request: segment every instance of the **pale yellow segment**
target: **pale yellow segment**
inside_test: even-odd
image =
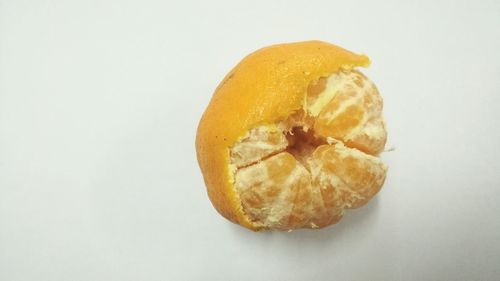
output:
[[[345,146],[341,143],[337,143],[333,145],[323,145],[318,147],[312,155],[312,162],[311,166],[314,167],[312,175],[315,184],[322,186],[324,188],[331,188],[335,190],[337,202],[342,202],[344,208],[357,208],[367,203],[380,189],[384,182],[387,171],[387,167],[379,158]]]
[[[386,142],[387,135],[385,125],[382,114],[383,101],[377,89],[373,83],[358,71],[351,71],[353,72],[343,73],[336,76],[344,78],[343,82],[338,84],[335,95],[331,98],[327,104],[323,106],[315,121],[314,128],[316,134],[325,138],[332,137],[343,141],[347,146],[356,148],[373,155],[381,152]],[[326,92],[330,91],[328,87],[324,91]]]
[[[310,176],[308,172],[301,164],[296,161],[292,155],[286,152],[282,152],[251,166],[240,169],[236,174],[236,182],[235,186],[240,196],[245,213],[249,216],[252,221],[259,223],[266,227],[277,229],[290,229],[288,222],[294,206],[295,198],[301,188],[309,189],[310,181]]]
[[[234,165],[238,168],[257,162],[261,159],[277,152],[282,151],[287,147],[288,143],[286,138],[282,131],[278,129],[276,125],[263,125],[251,130],[239,141],[232,147],[230,152],[231,162]]]
[[[350,75],[350,72],[348,73],[342,71],[331,75],[327,78],[326,87],[318,96],[318,97],[309,104],[305,100],[305,108],[309,116],[317,117],[325,106],[333,99],[338,92],[344,89],[354,83],[352,80],[354,78]]]

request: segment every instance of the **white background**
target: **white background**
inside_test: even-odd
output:
[[[35,280],[301,280],[496,280],[500,279],[500,5],[500,1],[315,1],[114,1],[0,0],[0,281]],[[338,225],[318,231],[252,233],[223,219],[210,205],[195,157],[194,142],[197,123],[219,80],[246,54],[265,45],[318,38],[370,56],[374,64],[364,72],[377,84],[385,100],[385,111],[390,137],[387,145],[397,149],[381,156],[391,169],[382,192],[368,206],[349,212]]]

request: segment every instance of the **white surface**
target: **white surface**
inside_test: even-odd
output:
[[[320,2],[264,1],[198,1],[40,1],[0,0],[0,281],[35,280],[437,280],[498,280],[500,273],[500,85],[500,1],[493,1],[388,1],[324,1]],[[391,168],[384,190],[367,207],[349,212],[339,225],[319,231],[299,231],[291,233],[252,233],[221,218],[209,203],[195,158],[194,141],[197,122],[218,82],[245,54],[268,44],[319,38],[371,56],[374,65],[365,71],[377,84],[384,97],[390,137],[388,145],[397,149],[382,156]]]

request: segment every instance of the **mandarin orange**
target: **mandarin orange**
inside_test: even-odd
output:
[[[320,228],[339,222],[346,209],[363,206],[380,190],[386,177],[387,167],[377,156],[384,148],[387,136],[382,110],[383,104],[382,99],[375,85],[356,68],[369,65],[369,59],[363,55],[358,55],[334,45],[319,41],[309,41],[270,46],[259,50],[246,57],[230,71],[217,88],[199,124],[196,140],[197,157],[211,201],[218,212],[228,219],[252,230],[270,229],[287,230],[302,228]]]

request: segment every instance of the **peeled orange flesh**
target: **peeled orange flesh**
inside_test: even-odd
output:
[[[267,229],[290,230],[301,228],[320,228],[339,222],[346,209],[363,206],[378,192],[384,183],[387,167],[377,156],[383,150],[387,135],[382,113],[383,101],[375,85],[355,67],[369,65],[368,57],[355,54],[334,45],[318,41],[311,41],[271,46],[260,50],[248,56],[233,69],[219,85],[199,124],[196,141],[197,155],[211,201],[221,214],[232,221],[253,230]]]

